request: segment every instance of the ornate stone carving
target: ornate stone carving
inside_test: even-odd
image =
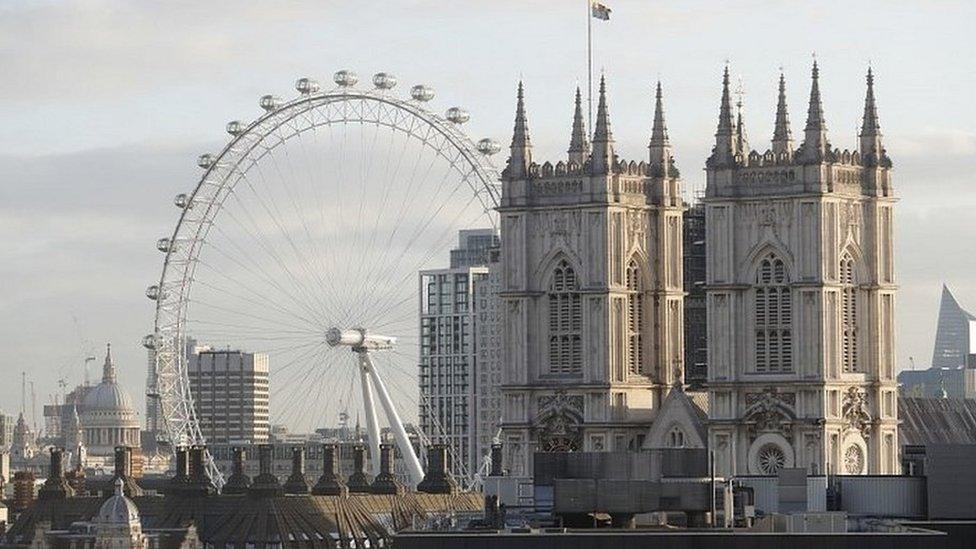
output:
[[[845,428],[859,431],[864,438],[868,438],[870,431],[870,426],[872,419],[868,410],[867,402],[867,398],[864,390],[857,387],[850,387],[845,393],[843,399],[842,414],[844,422]]]
[[[579,395],[568,395],[563,391],[558,391],[554,394],[541,396],[538,401],[539,412],[537,418],[535,432],[539,450],[545,452],[570,451],[578,451],[582,449],[583,396]]]
[[[769,432],[779,433],[790,440],[792,436],[792,425],[795,419],[795,393],[779,393],[774,387],[767,387],[760,393],[745,393],[747,410],[744,416],[744,422],[748,427],[751,440],[762,433]]]

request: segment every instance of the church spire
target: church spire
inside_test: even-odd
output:
[[[729,68],[727,63],[723,75],[723,84],[718,125],[715,136],[716,142],[708,162],[709,166],[724,166],[731,165],[734,161],[735,150],[734,145],[734,125],[732,115],[731,97],[729,86]]]
[[[649,160],[655,175],[660,175],[666,177],[670,176],[673,162],[670,142],[664,115],[662,84],[658,81],[656,87],[655,109],[652,130],[649,146]]]
[[[778,156],[784,153],[791,157],[793,153],[793,143],[789,119],[785,90],[785,77],[781,71],[779,81],[779,89],[774,132],[772,140],[772,152]]]
[[[593,148],[591,158],[591,169],[594,174],[612,173],[615,159],[606,98],[606,92],[605,77],[601,76],[599,91],[599,97],[593,142]]]
[[[802,160],[806,162],[819,162],[825,159],[830,149],[830,144],[827,138],[827,133],[819,87],[819,69],[816,60],[814,60],[812,70],[812,79],[804,141],[802,147]]]
[[[882,136],[879,123],[874,93],[874,77],[870,66],[867,73],[867,87],[860,139],[861,154],[865,165],[874,166],[884,161],[884,151],[881,141]]]
[[[110,342],[107,346],[105,359],[103,367],[103,376],[102,381],[109,383],[116,383],[116,371],[113,358],[111,352],[111,346]]]
[[[586,130],[583,119],[582,105],[580,88],[577,85],[575,97],[575,108],[572,129],[571,139],[568,151],[570,163],[574,163],[579,165],[583,165],[589,153],[589,144],[587,139]]]
[[[531,142],[529,136],[524,106],[524,93],[523,84],[520,79],[517,91],[517,102],[513,136],[510,148],[510,155],[505,173],[507,177],[515,179],[527,176],[532,162],[531,151]]]

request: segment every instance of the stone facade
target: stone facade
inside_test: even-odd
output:
[[[591,147],[586,137],[578,93],[568,159],[554,164],[533,162],[520,83],[510,159],[503,175],[503,191],[499,210],[502,235],[501,284],[504,365],[502,427],[506,466],[514,476],[530,472],[532,452],[570,450],[603,451],[640,449],[649,425],[672,385],[681,382],[683,357],[682,224],[683,207],[679,174],[674,165],[664,121],[659,87],[648,162],[621,161],[614,152],[604,83],[601,79],[597,119]]]
[[[828,140],[819,91],[819,72],[815,62],[803,145],[795,150],[790,132],[782,77],[772,148],[763,153],[749,149],[741,115],[734,121],[726,68],[715,149],[708,160],[706,201],[707,253],[709,437],[720,474],[773,474],[782,467],[805,467],[810,473],[889,474],[899,471],[894,344],[893,190],[890,171],[891,163],[881,143],[870,70],[859,151],[833,149]]]

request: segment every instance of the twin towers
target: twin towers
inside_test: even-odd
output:
[[[682,218],[686,207],[665,121],[662,90],[659,82],[647,158],[636,162],[620,159],[614,149],[605,84],[602,77],[592,140],[586,134],[578,89],[567,158],[554,163],[534,161],[521,82],[518,89],[514,131],[498,209],[502,234],[503,376],[502,439],[507,467],[515,474],[529,473],[533,451],[628,451],[677,445],[710,447],[722,474],[774,474],[781,467],[805,467],[810,473],[885,474],[898,469],[898,455],[893,354],[893,274],[891,162],[882,144],[870,69],[858,150],[838,150],[828,140],[819,85],[819,68],[814,61],[806,125],[799,145],[794,144],[781,75],[772,146],[762,153],[749,148],[741,111],[734,114],[728,69],[724,71],[715,143],[706,166],[706,272],[708,355],[707,394],[691,395],[684,385]]]

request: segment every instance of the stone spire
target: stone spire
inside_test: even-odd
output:
[[[571,139],[568,151],[568,162],[580,165],[584,163],[590,151],[586,133],[586,129],[584,124],[580,89],[577,86],[575,97],[575,108],[572,129]]]
[[[779,89],[774,131],[772,142],[772,152],[778,156],[784,153],[791,157],[793,153],[793,143],[789,119],[785,90],[785,77],[781,71],[779,82]]]
[[[862,125],[860,135],[860,146],[863,163],[868,166],[884,165],[887,160],[883,146],[874,93],[874,77],[870,66],[867,73],[867,87]]]
[[[664,114],[662,86],[659,80],[656,87],[655,109],[652,130],[649,146],[649,161],[655,176],[669,177],[671,175],[673,158]]]
[[[605,174],[612,173],[615,161],[615,156],[613,148],[613,140],[610,125],[606,97],[605,77],[601,76],[599,91],[599,97],[593,141],[593,148],[591,156],[591,173],[596,174]]]
[[[813,163],[823,161],[830,150],[830,144],[827,138],[827,131],[819,87],[819,72],[818,63],[814,61],[812,69],[812,81],[804,140],[802,147],[801,158],[804,162]]]
[[[743,104],[744,88],[740,77],[736,92],[737,99],[736,104],[735,142],[735,150],[744,156],[748,155],[750,149],[747,140],[746,133],[744,128],[743,113]]]
[[[107,349],[103,369],[103,376],[102,381],[108,383],[116,383],[116,371],[113,358],[111,352],[111,343],[107,344]]]
[[[716,142],[711,155],[707,162],[708,166],[724,166],[731,165],[734,161],[735,150],[734,145],[734,129],[729,82],[729,68],[726,64],[723,75],[723,86],[720,107],[719,121],[716,133]]]
[[[526,176],[532,163],[531,147],[524,107],[524,92],[523,83],[519,81],[517,92],[517,102],[513,136],[510,148],[510,155],[505,173],[509,179],[518,179]]]

